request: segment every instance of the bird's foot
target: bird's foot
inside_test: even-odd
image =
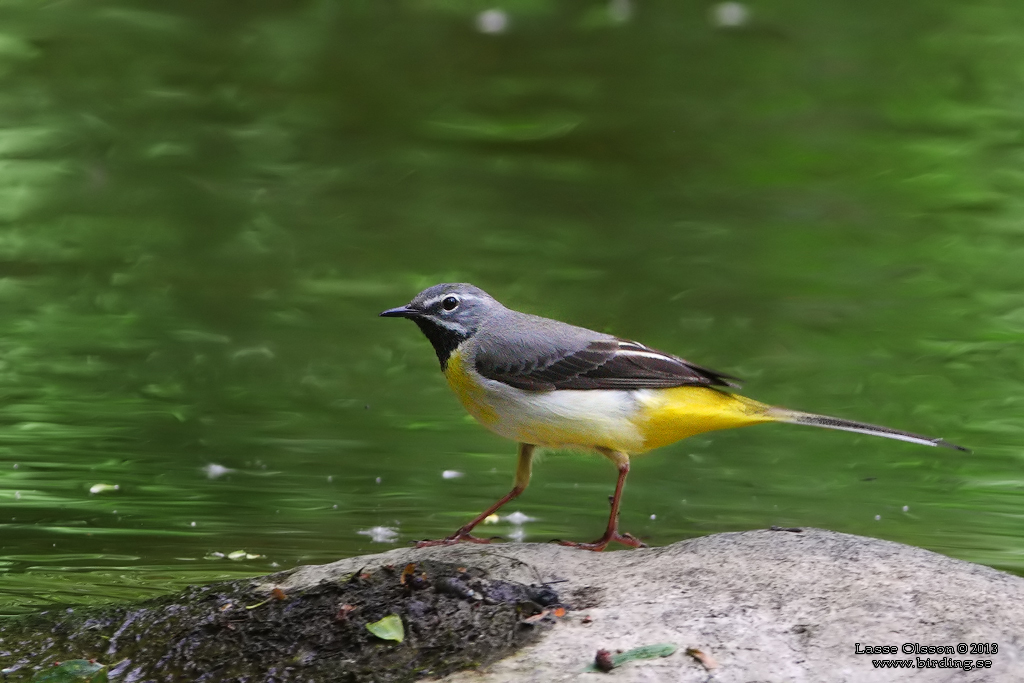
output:
[[[421,548],[435,546],[443,546],[452,545],[461,542],[467,542],[481,544],[488,544],[496,540],[502,540],[500,536],[495,536],[487,538],[476,537],[470,534],[468,530],[461,529],[454,534],[448,537],[442,539],[417,541],[414,548]]]
[[[621,534],[617,531],[609,531],[603,536],[593,542],[586,543],[558,540],[553,541],[561,545],[571,547],[598,552],[604,550],[610,542],[617,542],[624,545],[635,548],[643,548],[649,546],[630,534]]]

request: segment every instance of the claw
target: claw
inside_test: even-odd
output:
[[[555,539],[553,542],[559,543],[560,545],[598,552],[603,551],[612,541],[634,548],[644,548],[648,547],[647,545],[629,533],[621,534],[616,531],[611,533],[607,533],[603,536],[593,542],[587,543],[567,541]]]
[[[467,532],[460,531],[448,537],[442,539],[417,541],[414,548],[421,548],[435,546],[444,546],[453,545],[460,542],[467,542],[481,544],[488,544],[496,540],[504,540],[499,536],[495,536],[487,538],[476,537]]]

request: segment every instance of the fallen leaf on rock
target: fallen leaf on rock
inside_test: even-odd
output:
[[[545,609],[538,613],[533,615],[529,617],[522,619],[521,623],[526,624],[533,624],[539,622],[550,614],[551,614],[551,610]]]
[[[76,659],[57,663],[52,667],[40,671],[33,676],[32,683],[104,683],[108,682],[107,667],[93,660]]]
[[[366,625],[367,630],[379,638],[386,640],[391,640],[401,642],[404,640],[404,627],[400,618],[396,615],[389,615],[376,622],[370,623]]]
[[[406,585],[409,578],[414,575],[415,571],[415,563],[408,563],[405,567],[401,575],[400,582],[401,585]]]
[[[678,648],[673,644],[663,643],[634,648],[617,654],[611,655],[611,667],[615,668],[627,662],[640,659],[646,659],[671,656]],[[589,665],[584,671],[599,671],[597,664],[597,658],[594,663]]]
[[[687,648],[686,654],[692,657],[703,665],[706,670],[710,671],[718,667],[719,665],[715,659],[710,654],[706,653],[699,649],[695,648]]]
[[[275,599],[280,601],[287,599],[287,595],[282,589],[275,587],[271,592],[271,596],[261,602],[251,605],[247,605],[244,609],[250,610],[255,609]],[[226,609],[226,607],[222,607],[221,610]],[[230,608],[230,604],[226,606]]]

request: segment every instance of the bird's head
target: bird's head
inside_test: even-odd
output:
[[[381,317],[402,317],[411,319],[417,324],[433,345],[443,368],[451,354],[462,342],[472,337],[492,314],[502,309],[502,305],[481,289],[468,283],[442,283],[423,290],[406,305],[380,312]]]

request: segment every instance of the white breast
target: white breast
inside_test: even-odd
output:
[[[636,390],[558,390],[542,392],[525,391],[493,380],[479,378],[484,390],[484,399],[498,419],[481,423],[498,434],[517,441],[550,447],[578,447],[587,448],[602,447],[625,452],[635,452],[642,449],[643,439],[634,421],[639,409]]]

